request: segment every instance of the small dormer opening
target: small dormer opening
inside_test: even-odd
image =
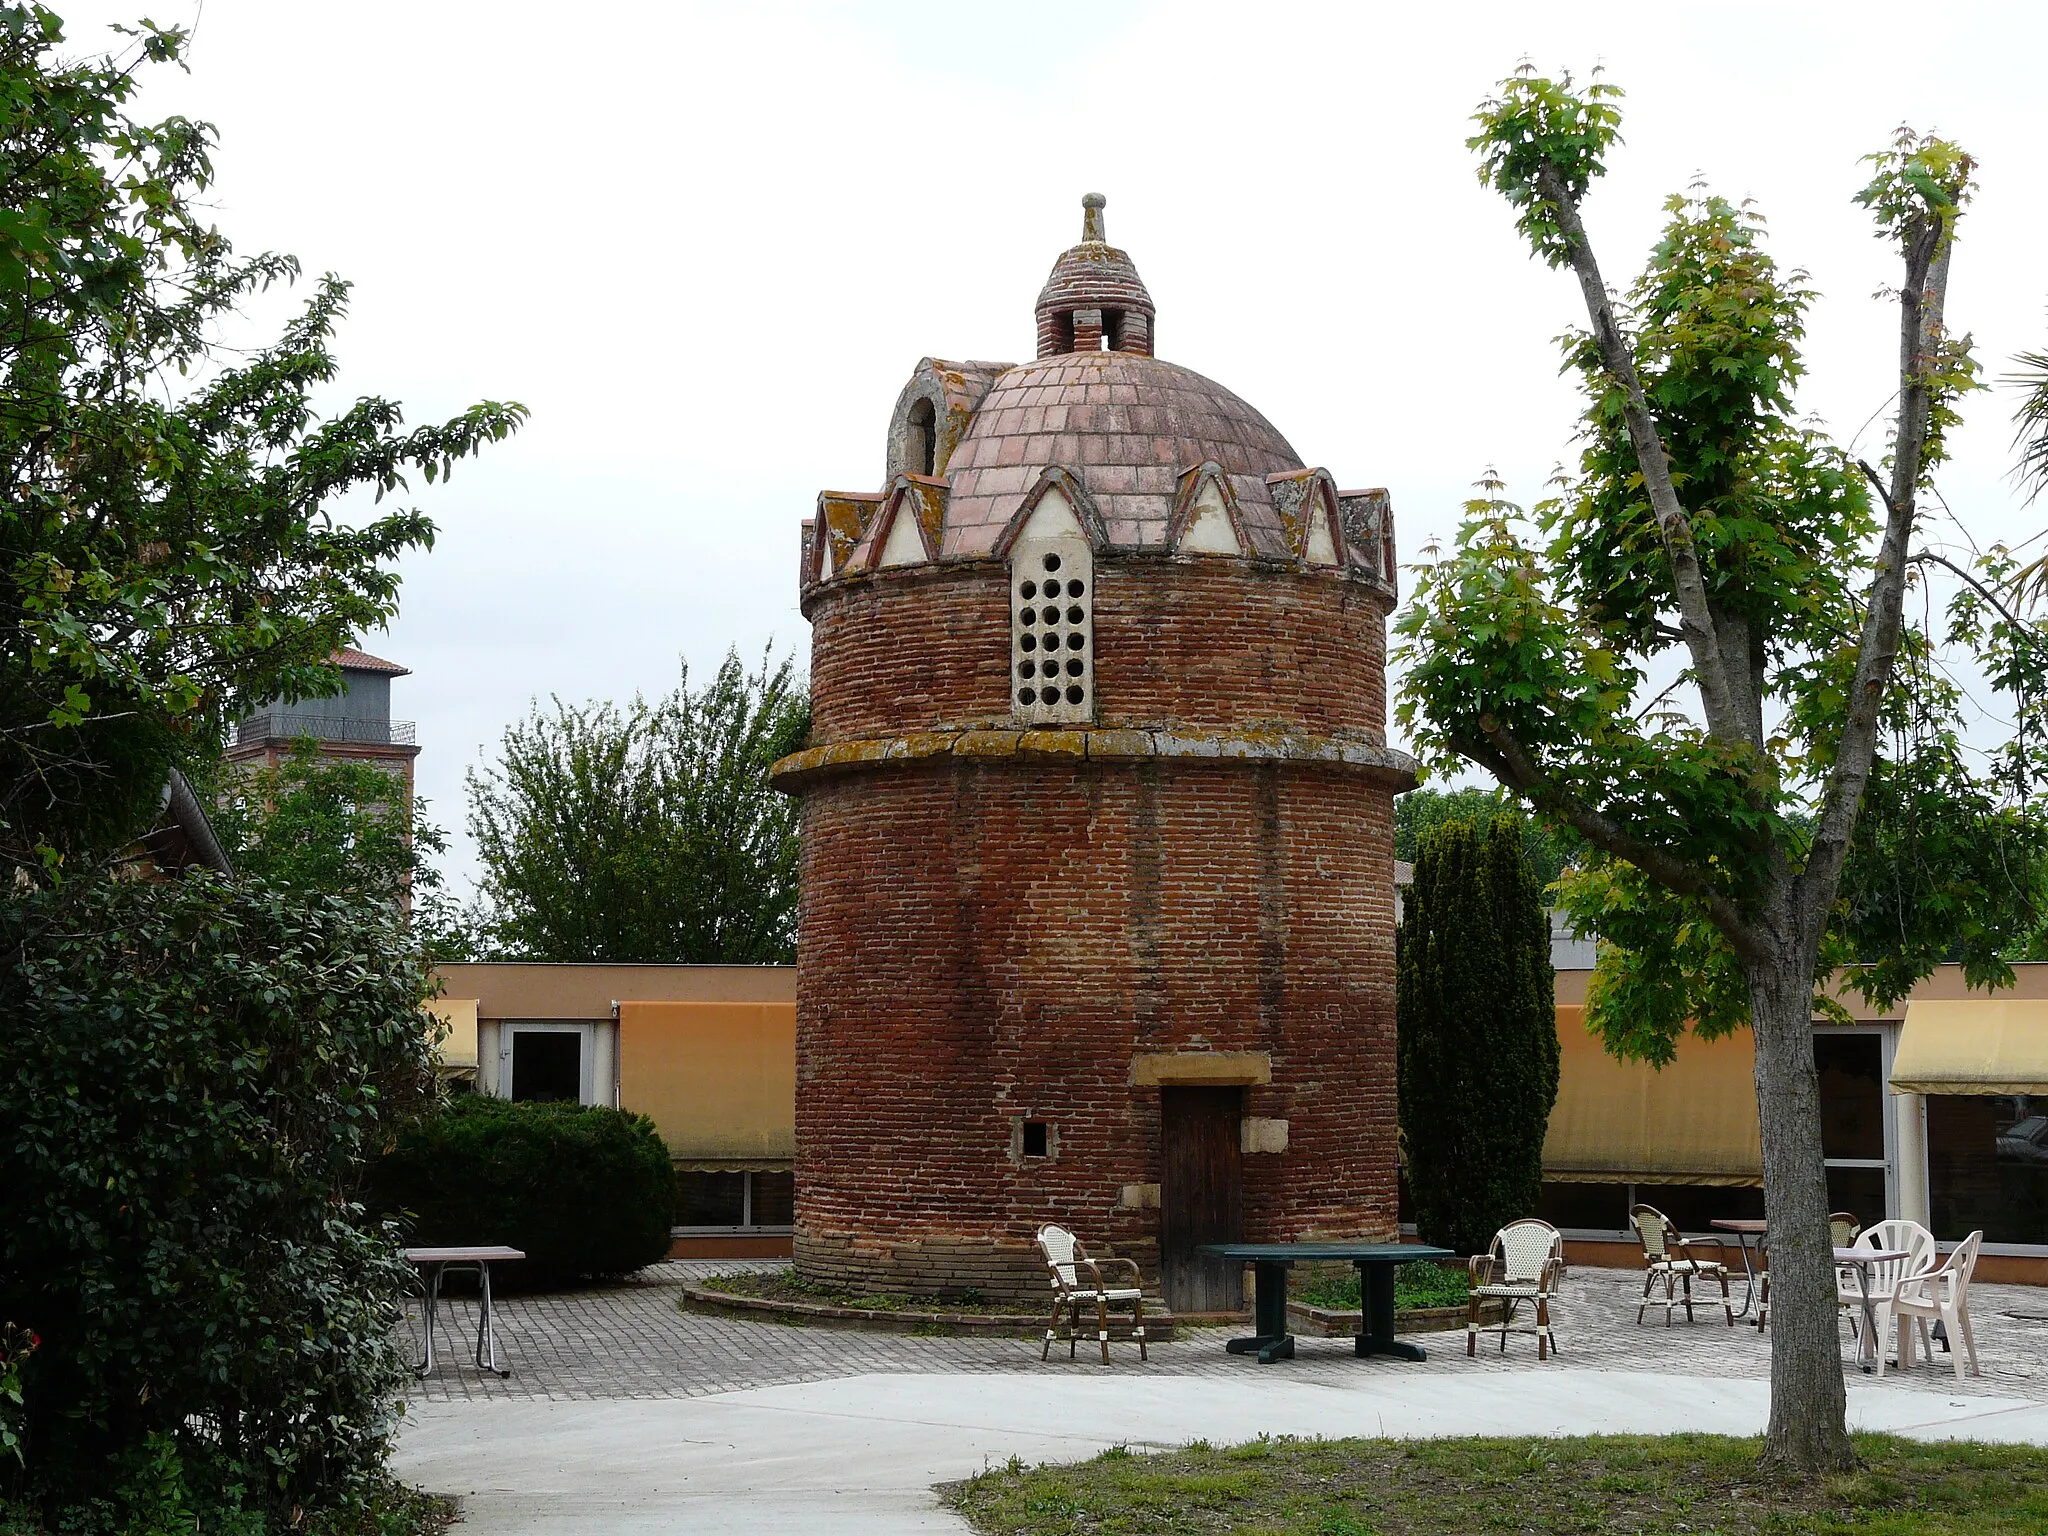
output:
[[[1111,351],[1126,351],[1124,343],[1126,311],[1106,308],[1103,312],[1103,330],[1107,349]]]
[[[913,404],[909,413],[907,425],[906,461],[912,472],[933,477],[936,473],[936,451],[937,439],[935,411],[931,401],[921,398]]]

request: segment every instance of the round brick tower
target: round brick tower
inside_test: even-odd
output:
[[[1153,356],[1155,307],[1128,256],[1104,241],[1101,197],[1089,195],[1081,243],[1061,255],[1037,303],[1037,360],[1023,364],[923,360],[896,403],[880,492],[825,492],[803,530],[802,606],[812,625],[813,745],[776,765],[777,786],[802,798],[795,1257],[802,1275],[867,1288],[1038,1299],[1045,1281],[1031,1244],[1036,1226],[1054,1221],[1141,1263],[1178,1312],[1240,1305],[1235,1276],[1192,1251],[1202,1241],[1391,1236],[1396,1231],[1392,795],[1413,783],[1412,761],[1385,745],[1385,620],[1396,599],[1392,519],[1384,490],[1344,491],[1228,389]]]

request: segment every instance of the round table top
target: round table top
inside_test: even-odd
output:
[[[1716,1229],[1746,1235],[1758,1235],[1766,1233],[1768,1229],[1768,1222],[1763,1219],[1715,1219],[1710,1222],[1710,1226]]]

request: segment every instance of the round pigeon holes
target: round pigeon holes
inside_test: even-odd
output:
[[[1080,625],[1083,621],[1085,615],[1082,607],[1077,604],[1067,609],[1066,618],[1068,623],[1074,625]]]
[[[1019,702],[1028,706],[1035,699],[1035,690],[1027,687],[1019,690],[1018,696]]]
[[[1055,553],[1048,553],[1043,557],[1042,564],[1044,569],[1048,572],[1057,572],[1061,567],[1061,560],[1059,555]]]
[[[1037,646],[1037,637],[1030,633],[1025,633],[1020,638],[1020,648],[1027,652],[1035,650]]]
[[[1028,627],[1036,623],[1038,618],[1037,611],[1030,607],[1024,607],[1020,612],[1019,617],[1021,624]]]
[[[1028,659],[1019,663],[1017,669],[1018,676],[1022,678],[1032,678],[1035,674],[1036,668],[1035,663]]]
[[[1019,594],[1023,599],[1030,600],[1036,595],[1036,583],[1030,580],[1025,580],[1019,588]]]
[[[1083,582],[1078,579],[1070,579],[1066,586],[1067,595],[1072,598],[1078,598],[1084,595],[1085,589]]]
[[[1084,662],[1078,657],[1072,657],[1066,663],[1066,670],[1069,676],[1077,678],[1083,675],[1084,669]]]
[[[1070,685],[1066,691],[1067,702],[1078,706],[1084,699],[1084,690],[1078,685]]]
[[[1048,704],[1057,704],[1060,697],[1060,691],[1057,685],[1040,689],[1041,701]]]
[[[1078,631],[1068,632],[1066,639],[1067,648],[1074,650],[1079,650],[1083,648],[1085,643],[1084,636]]]

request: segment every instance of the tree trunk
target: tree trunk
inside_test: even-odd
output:
[[[1786,925],[1771,957],[1748,966],[1771,1271],[1771,1408],[1762,1461],[1767,1470],[1803,1477],[1851,1468],[1856,1460],[1846,1427],[1844,1387],[1812,1027],[1813,961],[1787,933]]]

